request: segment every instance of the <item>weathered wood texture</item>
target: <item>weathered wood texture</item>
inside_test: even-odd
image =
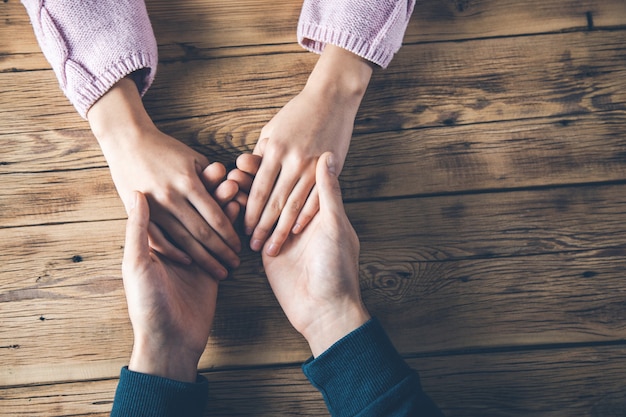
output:
[[[623,346],[596,347],[519,352],[497,352],[429,357],[408,360],[409,364],[420,371],[422,383],[436,402],[440,404],[448,417],[486,417],[497,416],[526,417],[530,415],[542,417],[622,417],[626,404],[626,393],[623,382],[623,370],[626,366]],[[283,367],[276,369],[247,369],[203,373],[210,381],[209,406],[205,416],[328,416],[321,395],[312,388],[298,367]],[[111,406],[116,379],[55,385],[18,387],[3,390],[0,402],[6,415],[35,417],[66,416],[107,416]]]
[[[366,304],[381,320],[399,349],[421,373],[424,385],[449,416],[623,416],[626,405],[624,385],[626,332],[626,260],[626,3],[622,0],[495,0],[467,1],[419,0],[401,50],[387,70],[376,72],[356,121],[354,141],[341,178],[348,213],[362,241],[361,286]],[[57,416],[108,415],[119,369],[127,362],[132,342],[120,275],[125,215],[95,138],[64,96],[38,47],[23,6],[15,0],[0,3],[0,341],[0,415]],[[263,124],[302,87],[316,58],[295,44],[295,27],[301,2],[194,0],[171,2],[148,0],[148,6],[159,44],[161,63],[155,83],[144,100],[160,128],[213,158],[230,164],[240,152],[252,149]],[[310,354],[302,338],[291,329],[267,285],[258,256],[245,251],[241,268],[221,286],[215,326],[201,364],[211,382],[210,415],[327,415],[321,396],[308,384],[297,365]]]
[[[476,40],[446,44],[408,45],[403,48],[390,68],[377,74],[364,100],[356,125],[357,133],[532,118],[551,116],[562,117],[574,114],[626,109],[626,95],[621,81],[626,77],[625,31],[554,34],[540,36]],[[298,92],[315,60],[314,54],[295,53],[289,54],[239,57],[198,61],[193,63],[179,62],[160,66],[158,79],[146,97],[147,106],[156,120],[176,119],[212,115],[202,133],[209,137],[226,136],[234,143],[248,146],[257,139],[259,122],[268,118]],[[31,133],[62,125],[84,130],[85,126],[66,99],[58,92],[53,71],[0,74],[0,83],[4,105],[0,107],[0,116],[9,122],[0,128],[0,134]],[[223,127],[236,115],[242,120],[228,130]]]
[[[341,179],[346,200],[407,196],[442,193],[598,182],[626,181],[626,112],[614,111],[557,118],[551,118],[368,134],[355,136]],[[43,134],[22,134],[11,137],[6,144],[5,165],[0,165],[5,185],[0,191],[0,227],[27,225],[55,222],[116,219],[125,215],[95,140],[86,132],[74,136],[62,131]],[[230,164],[246,145],[237,147],[225,140],[214,141],[203,131],[205,118],[199,120],[167,123],[165,128],[206,154]],[[55,187],[55,193],[49,193],[51,184]]]
[[[240,1],[234,4],[217,1],[190,0],[177,2],[175,9],[166,1],[146,1],[160,49],[161,60],[173,60],[210,58],[219,56],[259,54],[259,45],[265,46],[263,52],[283,52],[291,49],[296,39],[295,25],[300,11],[301,1],[273,2],[250,0]],[[411,43],[543,33],[582,29],[599,29],[625,25],[626,4],[619,0],[529,0],[522,2],[511,0],[454,1],[425,0],[418,1],[405,36],[405,43]],[[7,56],[0,63],[0,71],[41,69],[48,66],[39,49],[23,7],[15,0],[9,0],[0,9],[5,22],[0,28],[0,38],[4,40],[0,53]]]
[[[347,210],[362,241],[361,284],[366,305],[380,318],[403,353],[410,354],[472,348],[626,340],[625,307],[626,290],[621,281],[626,265],[626,186],[609,186],[456,196],[349,204]],[[2,294],[0,300],[7,308],[0,312],[5,331],[0,338],[0,346],[8,347],[6,368],[0,375],[0,383],[12,385],[27,383],[35,377],[40,382],[78,379],[85,371],[92,378],[113,377],[127,359],[132,337],[126,316],[119,270],[124,222],[120,220],[13,228],[5,229],[0,252]],[[215,328],[202,365],[209,366],[245,366],[303,361],[308,355],[307,347],[285,320],[263,276],[258,256],[250,253],[243,258],[243,266],[221,288]]]

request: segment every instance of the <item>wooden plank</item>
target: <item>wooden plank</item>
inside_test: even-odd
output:
[[[193,1],[178,1],[175,8],[168,2],[148,0],[147,5],[159,46],[160,58],[167,61],[197,59],[260,53],[249,46],[264,45],[266,52],[274,53],[297,49],[295,32],[301,5],[301,1],[277,2],[250,0],[229,4],[197,0]],[[619,0],[588,0],[584,1],[566,0],[529,0],[522,2],[512,0],[471,2],[464,1],[450,2],[439,0],[418,1],[405,36],[405,43],[411,43],[531,34],[588,29],[591,23],[592,29],[626,25],[626,6]],[[4,40],[0,54],[5,56],[0,62],[0,71],[41,69],[49,67],[39,49],[25,10],[19,2],[11,0],[0,5],[0,13],[4,18],[0,30],[0,37]]]
[[[383,322],[403,353],[441,352],[457,349],[623,340],[626,334],[624,305],[623,272],[626,268],[626,245],[624,185],[594,189],[573,188],[547,192],[523,192],[352,204],[347,208],[362,241],[361,280],[365,303]],[[0,360],[0,386],[112,377],[128,359],[131,341],[130,327],[126,316],[119,270],[124,221],[112,221],[3,229],[0,244],[0,324],[0,346],[7,348]],[[216,322],[202,365],[208,367],[268,365],[303,361],[309,354],[306,344],[289,326],[265,281],[259,256],[245,251],[240,269],[221,286]]]
[[[492,37],[542,33],[606,27],[621,26],[626,25],[626,4],[617,0],[605,2],[590,0],[579,1],[571,0],[543,1],[539,0],[467,1],[424,0],[416,2],[412,20],[406,32],[405,43]]]
[[[0,193],[0,209],[2,213],[0,220],[0,227],[10,227],[18,225],[31,225],[53,223],[118,219],[125,218],[126,214],[123,206],[117,194],[107,168],[86,170],[66,171],[37,174],[13,174],[4,176],[5,185]]]
[[[626,112],[619,111],[564,117],[457,126],[365,134],[354,136],[345,166],[340,178],[345,198],[359,200],[424,194],[556,185],[622,180],[626,178]]]
[[[618,417],[626,406],[626,395],[623,388],[623,374],[626,370],[626,357],[622,346],[614,347],[588,347],[551,350],[458,355],[410,359],[409,364],[419,371],[424,388],[449,417],[459,416],[470,417],[498,416],[525,417],[529,415],[544,417],[571,416],[587,416]],[[209,398],[206,416],[268,416],[285,415],[329,416],[320,394],[310,385],[298,366],[275,369],[253,369],[210,372],[204,373],[210,382]],[[0,403],[3,411],[12,416],[108,416],[117,380],[105,380],[57,385],[5,388]]]
[[[354,139],[341,179],[346,200],[439,193],[624,180],[626,172],[626,144],[623,140],[626,113],[619,111],[550,119],[520,121],[360,135]],[[10,135],[6,145],[7,152],[0,161],[0,173],[18,173],[3,175],[5,186],[0,191],[0,227],[30,225],[54,222],[116,219],[124,217],[122,208],[106,168],[59,172],[54,169],[68,167],[102,166],[104,161],[92,136],[84,131],[77,133],[63,131],[44,134]],[[233,130],[207,131],[207,119],[196,120],[192,123],[187,119],[164,125],[165,131],[178,131],[176,136],[213,160],[232,164],[240,150],[252,151],[252,146],[233,139],[233,135],[250,137],[254,131],[247,130],[246,124],[235,124]],[[55,172],[27,173],[31,169]]]
[[[82,130],[76,129],[44,130],[37,132],[0,135],[0,139],[3,143],[2,153],[0,155],[0,174],[13,173],[27,173],[47,171],[73,170],[89,168],[105,167],[106,163],[99,146],[88,126],[84,126]]]
[[[419,370],[424,389],[442,409],[446,416],[480,417],[491,416],[591,416],[619,417],[626,406],[626,394],[623,383],[623,374],[626,369],[626,358],[623,347],[578,348],[577,349],[460,355],[413,359],[408,361],[413,368]],[[209,394],[210,415],[306,415],[327,416],[321,396],[312,389],[298,368],[279,370],[270,376],[264,374],[257,376],[248,370],[232,372],[232,376],[222,372],[207,374],[212,387]]]
[[[598,182],[626,180],[626,143],[623,139],[626,125],[626,112],[617,111],[568,117],[422,129],[357,135],[354,139],[341,178],[344,196],[347,200],[407,196],[424,194]],[[0,227],[30,225],[55,222],[86,221],[124,218],[124,212],[97,144],[90,132],[54,131],[48,133],[8,135],[0,164],[4,187],[0,188]],[[231,165],[242,150],[252,151],[252,147],[242,141],[234,142],[233,137],[252,137],[260,123],[250,125],[239,119],[231,130],[212,130],[209,118],[164,123],[165,130],[175,132],[177,137],[212,159]]]
[[[381,131],[405,128],[487,122],[609,110],[626,109],[626,96],[621,81],[626,75],[626,31],[613,32],[574,33],[503,39],[495,39],[441,44],[413,45],[403,48],[389,70],[378,72],[364,100],[357,123],[366,125],[368,131]],[[157,120],[218,113],[229,108],[243,110],[282,106],[297,93],[304,83],[315,58],[311,53],[203,61],[194,65],[170,64],[161,68],[161,78],[171,81],[156,83],[146,96],[146,105]]]
[[[573,33],[502,39],[481,40],[443,44],[412,45],[404,48],[387,71],[377,73],[366,96],[357,120],[357,132],[383,131],[568,115],[611,110],[626,110],[626,93],[620,81],[626,77],[626,31]],[[185,119],[196,116],[215,115],[228,125],[231,118],[259,120],[249,112],[264,110],[268,117],[300,91],[315,60],[314,54],[299,53],[256,57],[242,57],[163,65],[156,82],[144,101],[155,120]],[[0,134],[12,134],[54,129],[60,127],[84,130],[86,126],[58,91],[51,71],[39,71],[27,73],[0,74],[0,89],[4,92],[0,107],[0,116],[8,122],[0,126]]]

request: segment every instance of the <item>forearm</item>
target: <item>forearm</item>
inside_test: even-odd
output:
[[[97,139],[106,157],[112,150],[117,150],[126,145],[136,145],[136,141],[146,138],[145,131],[157,130],[144,107],[138,89],[131,77],[125,77],[112,86],[90,109],[87,114],[87,118],[90,124],[92,131]]]
[[[372,63],[342,48],[332,45],[328,45],[320,57],[309,77],[305,88],[322,94],[332,102],[348,109],[356,114],[370,81],[373,70]]]
[[[371,317],[360,301],[348,302],[341,306],[334,306],[335,308],[325,311],[318,311],[316,314],[316,320],[306,327],[302,332],[310,347],[313,357],[317,358],[336,343],[367,322]]]
[[[135,336],[135,340],[129,364],[128,369],[132,371],[161,377],[182,382],[191,383],[196,380],[199,357],[197,353],[187,350],[175,341],[167,340],[163,343],[159,343],[155,341],[153,335],[147,335],[145,336]]]

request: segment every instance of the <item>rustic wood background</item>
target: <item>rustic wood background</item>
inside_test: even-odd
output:
[[[342,177],[347,209],[362,242],[361,284],[367,306],[382,321],[399,350],[421,374],[424,387],[449,416],[576,416],[609,417],[626,415],[626,73],[626,2],[622,0],[419,0],[401,50],[388,70],[376,72],[357,119],[354,138]],[[127,363],[132,342],[120,274],[125,215],[95,138],[59,90],[54,74],[38,48],[24,8],[17,0],[2,0],[0,8],[0,416],[108,416],[120,367]],[[159,45],[161,63],[155,83],[144,102],[160,128],[213,158],[230,164],[240,152],[252,149],[263,124],[302,87],[317,57],[295,44],[295,29],[301,1],[147,0]],[[258,256],[246,251],[242,267],[221,287],[215,327],[200,367],[211,382],[209,416],[328,415],[321,397],[308,383],[298,367],[310,355],[303,339],[291,329],[266,283]]]

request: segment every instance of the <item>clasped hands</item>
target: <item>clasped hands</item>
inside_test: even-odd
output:
[[[306,338],[314,356],[318,356],[338,340],[366,322],[370,317],[361,300],[358,275],[359,240],[345,213],[337,176],[338,165],[333,153],[326,152],[317,160],[315,180],[319,198],[319,211],[301,233],[288,236],[278,256],[261,253],[267,278],[278,301],[293,327]],[[198,363],[207,343],[213,319],[219,281],[205,268],[196,263],[186,264],[172,260],[153,250],[149,245],[150,209],[144,194],[135,191],[129,210],[123,265],[123,279],[135,340],[129,366],[130,370],[188,382],[195,382]],[[249,192],[260,165],[260,157],[249,154],[239,156],[238,165],[242,168],[229,173],[229,179],[224,180],[225,170],[221,164],[212,164],[202,172],[203,182],[230,222],[238,216],[240,191]]]
[[[132,77],[123,78],[95,103],[87,113],[87,119],[108,163],[113,181],[129,216],[123,272],[129,310],[135,336],[130,368],[185,380],[195,375],[195,366],[206,344],[215,306],[218,280],[226,278],[229,270],[238,266],[241,241],[232,224],[241,208],[245,207],[243,225],[253,251],[261,251],[266,273],[278,300],[294,327],[307,338],[315,356],[357,323],[361,324],[369,317],[361,302],[358,281],[358,240],[344,213],[337,179],[346,157],[356,114],[374,69],[369,62],[341,48],[327,45],[310,75],[304,89],[280,110],[263,128],[252,155],[246,153],[237,160],[238,169],[230,172],[224,182],[225,169],[157,128],[146,111]],[[330,160],[330,170],[319,170]]]

